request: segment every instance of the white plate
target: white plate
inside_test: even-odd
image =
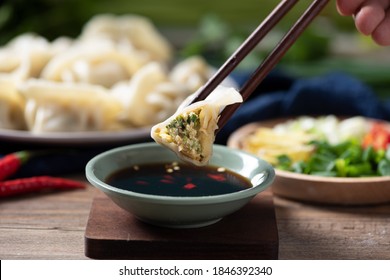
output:
[[[0,141],[6,141],[12,143],[44,144],[63,145],[102,145],[122,143],[131,143],[145,141],[150,139],[150,131],[151,127],[140,128],[120,131],[110,131],[106,132],[100,131],[70,132],[58,132],[34,134],[28,131],[23,131],[0,129]]]

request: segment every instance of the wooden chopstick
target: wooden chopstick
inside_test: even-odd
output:
[[[212,77],[208,81],[202,88],[199,92],[191,102],[192,103],[203,100],[236,68],[239,64],[256,46],[271,30],[291,9],[299,0],[282,0],[274,9],[260,24],[248,37],[241,45],[226,61]]]
[[[281,59],[284,55],[306,28],[323,9],[330,0],[315,0],[305,11],[288,32],[280,41],[270,54],[266,57],[262,63],[245,83],[240,90],[244,103],[256,88],[270,72],[273,68]],[[218,131],[226,124],[229,119],[241,104],[234,104],[226,107],[221,113],[218,122]]]
[[[202,88],[190,103],[191,104],[198,101],[204,100],[237,66],[272,29],[292,8],[299,0],[283,0],[277,6],[268,16],[251,34],[243,43],[228,59]],[[245,102],[252,93],[273,68],[280,60],[301,34],[312,21],[319,14],[330,0],[314,0],[311,5],[307,8],[303,14],[291,28],[269,55],[265,59],[239,91],[243,97]],[[221,113],[218,122],[218,128],[217,132],[224,126],[241,104],[233,104],[225,108]]]

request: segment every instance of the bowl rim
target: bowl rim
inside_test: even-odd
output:
[[[155,148],[168,149],[154,142],[149,142],[145,143],[137,143],[110,149],[95,156],[89,160],[85,167],[86,177],[89,182],[102,191],[117,196],[125,195],[129,198],[163,204],[193,204],[222,203],[246,198],[254,196],[268,188],[275,179],[275,170],[269,163],[250,153],[233,148],[224,145],[216,144],[213,145],[213,152],[217,151],[230,150],[239,155],[242,156],[242,155],[253,158],[263,167],[262,169],[266,174],[265,179],[259,184],[243,190],[231,193],[208,196],[196,196],[192,197],[180,196],[168,196],[147,194],[139,193],[114,187],[106,183],[98,178],[93,171],[94,166],[97,162],[114,153],[124,152],[128,150],[151,148]]]
[[[386,182],[390,182],[390,176],[376,176],[368,177],[370,176],[364,177],[335,177],[306,174],[298,173],[275,168],[276,176],[286,178],[304,181],[318,182],[341,183],[346,183],[350,184],[357,183],[365,183]]]

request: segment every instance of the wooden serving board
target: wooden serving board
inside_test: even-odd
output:
[[[153,226],[140,221],[131,214],[120,208],[115,204],[103,193],[99,191],[93,201],[85,233],[85,255],[90,258],[97,259],[136,259],[140,260],[153,259],[191,259],[195,260],[210,259],[277,259],[279,242],[272,195],[270,191],[266,191],[256,196],[251,202],[235,213],[214,224],[205,227],[188,229],[175,229]]]

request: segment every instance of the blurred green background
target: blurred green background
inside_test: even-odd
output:
[[[135,13],[150,17],[159,27],[193,27],[197,25],[205,14],[216,14],[224,21],[228,22],[232,27],[246,28],[257,25],[271,10],[280,1],[274,0],[242,0],[238,1],[226,0],[199,0],[193,1],[183,0],[60,0],[10,0],[2,2],[0,14],[1,39],[3,41],[18,33],[29,31],[34,31],[53,39],[60,34],[72,36],[77,36],[83,24],[95,14],[104,13],[113,13],[118,14]],[[351,21],[338,15],[332,2],[323,13],[333,18],[337,25],[345,29],[351,29]],[[287,18],[291,18],[299,13],[299,6],[307,5],[311,1],[301,1]]]
[[[179,57],[200,54],[206,56],[210,63],[218,67],[239,45],[280,1],[274,0],[200,0],[194,1],[182,0],[32,0],[9,0],[0,2],[0,45],[6,44],[13,37],[26,32],[33,32],[52,40],[60,36],[78,37],[84,24],[94,15],[104,13],[144,15],[152,20],[156,26],[176,46]],[[390,96],[390,53],[389,48],[377,47],[370,38],[358,35],[351,18],[338,15],[334,0],[332,0],[322,14],[299,39],[282,60],[278,67],[298,76],[309,76],[318,75],[331,71],[341,71],[350,73],[372,86],[381,98]],[[274,44],[311,1],[301,0],[286,18],[282,20],[273,33],[239,66],[246,70],[256,67]]]

